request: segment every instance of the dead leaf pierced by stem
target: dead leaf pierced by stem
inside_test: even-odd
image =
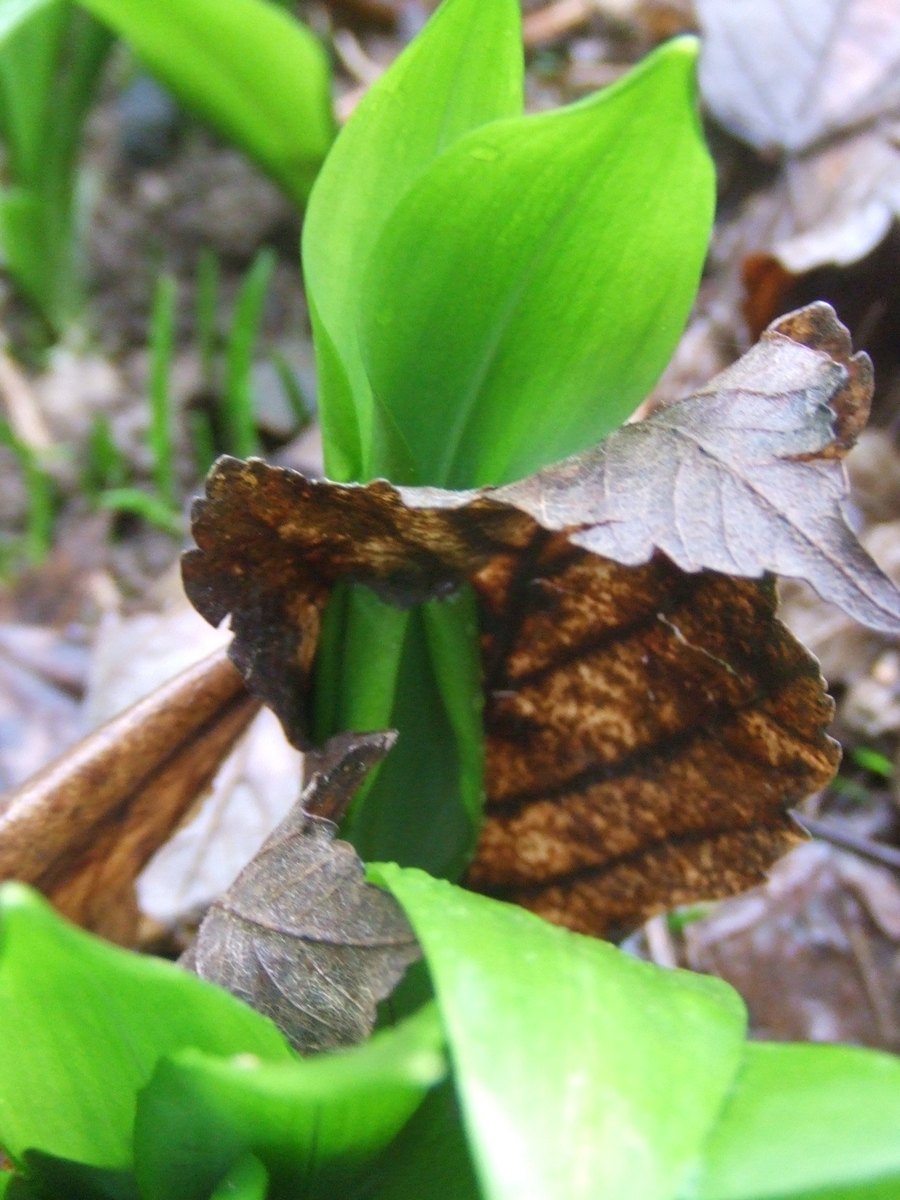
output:
[[[390,894],[365,882],[363,866],[350,843],[333,840],[337,828],[326,816],[340,817],[367,772],[393,744],[395,734],[376,734],[335,737],[317,758],[315,774],[291,814],[280,824],[223,897],[214,903],[201,924],[195,943],[180,961],[201,976],[229,990],[272,1019],[301,1052],[314,1052],[361,1041],[373,1028],[377,1002],[390,994],[409,964],[420,956],[417,943],[402,910]]]
[[[844,483],[840,458],[865,422],[871,385],[868,359],[851,355],[847,334],[827,305],[813,305],[772,326],[760,346],[701,392],[615,433],[598,448],[507,487],[470,492],[333,484],[250,460],[220,459],[194,512],[195,549],[184,560],[185,587],[196,608],[212,623],[232,616],[232,656],[252,690],[276,710],[295,745],[307,746],[311,677],[322,611],[336,581],[359,581],[398,605],[414,604],[472,582],[480,603],[485,688],[487,816],[468,882],[484,891],[521,902],[556,921],[593,934],[626,927],[672,904],[735,892],[761,880],[765,868],[797,838],[786,810],[832,777],[839,752],[824,732],[832,710],[815,662],[776,619],[769,570],[802,577],[855,616],[882,629],[900,630],[900,598],[846,528],[840,509]]]

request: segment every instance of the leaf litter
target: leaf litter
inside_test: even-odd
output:
[[[152,858],[136,880],[140,911],[152,920],[142,923],[141,935],[153,936],[155,923],[165,933],[193,924],[213,898],[221,894],[297,799],[301,776],[301,758],[285,740],[271,711],[263,709],[256,715],[218,771],[206,796],[199,797],[197,807]],[[157,581],[139,612],[106,614],[95,633],[84,713],[89,728],[97,727],[230,640],[227,629],[213,630],[186,601],[177,568]]]
[[[900,1051],[900,1016],[896,1001],[900,979],[900,891],[891,872],[820,841],[799,848],[773,867],[767,888],[725,902],[707,917],[684,927],[681,962],[694,970],[720,975],[738,989],[747,1004],[753,1035],[769,1040],[804,1040],[862,1044]]]
[[[864,258],[884,239],[900,210],[900,3],[896,0],[769,0],[751,5],[744,0],[696,0],[704,46],[700,69],[701,91],[712,113],[728,131],[780,165],[773,182],[749,201],[738,226],[756,241],[744,250],[770,255],[795,277],[825,263],[849,264]]]
[[[231,887],[210,907],[182,963],[204,978],[224,987],[273,1020],[296,1048],[307,1054],[361,1041],[373,1028],[377,1003],[391,993],[408,966],[420,956],[418,945],[402,909],[390,894],[365,882],[364,867],[349,843],[335,840],[336,826],[329,817],[339,819],[368,770],[385,754],[395,739],[390,733],[335,738],[317,758],[315,770],[297,805],[271,835]]]
[[[872,384],[868,359],[851,353],[849,339],[828,305],[815,305],[774,325],[757,350],[698,393],[612,435],[600,447],[507,487],[461,493],[373,484],[335,485],[252,460],[221,459],[193,516],[197,546],[184,559],[185,590],[202,615],[215,624],[231,613],[233,659],[253,692],[274,708],[294,744],[306,749],[312,669],[322,612],[335,582],[351,579],[404,606],[472,584],[480,603],[485,684],[486,820],[467,882],[583,932],[609,935],[674,905],[739,891],[762,879],[769,864],[799,839],[787,810],[832,778],[839,753],[825,731],[833,709],[814,661],[777,620],[770,571],[803,577],[855,615],[885,630],[900,631],[900,597],[854,539],[841,514],[845,486],[841,460],[865,421]]]
[[[16,879],[39,889],[72,920],[115,941],[134,945],[139,918],[134,892],[135,879],[158,847],[168,839],[210,784],[222,760],[258,709],[224,652],[218,650],[80,741],[75,747],[7,795],[0,806],[0,879]]]
[[[730,334],[740,347],[757,336],[776,315],[816,297],[836,304],[858,343],[875,357],[879,397],[895,392],[898,366],[896,354],[898,307],[892,298],[897,269],[897,220],[900,209],[900,2],[894,0],[765,0],[760,4],[729,0],[695,0],[702,41],[700,84],[704,104],[713,121],[720,182],[720,218],[715,232],[701,307],[709,338],[726,345]]]
[[[733,254],[720,250],[712,265],[704,290],[705,294],[697,315],[683,343],[684,352],[679,354],[676,369],[689,384],[673,393],[670,385],[669,395],[682,393],[695,385],[697,381],[708,378],[731,355],[733,346],[745,344],[746,335],[738,312],[742,283],[729,283],[726,288],[712,286],[716,278],[742,257],[740,249]],[[567,78],[576,75],[580,65],[590,66],[596,60],[597,70],[606,71],[605,60],[612,56],[616,61],[616,70],[632,59],[632,54],[659,36],[650,30],[653,21],[645,22],[645,15],[661,9],[667,18],[676,6],[670,3],[643,3],[636,5],[615,0],[616,20],[621,17],[623,33],[617,30],[611,40],[602,15],[596,15],[579,32],[577,42],[561,44],[557,51],[563,64],[570,60],[563,72],[563,95],[559,94],[558,85],[547,71],[547,58],[542,58],[539,72],[531,71],[529,75],[532,98],[538,95],[550,95],[553,103],[569,97]],[[814,272],[804,284],[805,296],[829,294],[829,288],[836,285],[842,314],[863,337],[863,344],[874,350],[870,319],[872,304],[890,305],[890,297],[896,270],[860,277],[857,271],[846,267],[826,273]],[[841,661],[833,666],[829,657],[827,674],[840,686],[846,671],[853,669],[860,675],[859,662],[863,661],[862,675],[866,673],[871,662],[879,663],[879,655],[890,654],[890,638],[864,632],[850,620],[843,627],[853,631],[854,645],[863,644],[866,651],[862,661],[853,653],[852,646],[840,651],[842,635],[835,623],[836,616],[821,619],[822,628],[832,631],[831,645]],[[147,179],[147,196],[151,196],[151,182],[156,188],[165,183],[169,169],[165,166]],[[892,374],[879,364],[879,391],[891,393]],[[837,193],[827,203],[833,205],[838,203],[847,183],[846,176],[839,176],[831,190]],[[159,218],[158,203],[147,224],[148,236],[155,243]],[[123,253],[112,244],[115,239],[110,239],[110,259],[121,263],[134,257],[130,252]],[[754,326],[760,329],[778,309],[763,306]],[[132,318],[130,330],[135,338],[142,342],[144,334],[143,321]],[[105,296],[107,310],[116,314],[122,307],[118,298]],[[684,13],[683,26],[691,23],[690,4],[682,3],[678,7]],[[720,156],[720,168],[726,181],[730,171],[727,156]],[[145,577],[133,571],[130,586],[140,588]],[[822,640],[813,631],[808,639],[818,654]],[[744,38],[748,41],[756,26],[755,20],[745,24]],[[804,292],[794,288],[795,303],[802,303]],[[784,305],[783,292],[777,292],[775,302]],[[626,24],[634,24],[639,34],[626,31]],[[807,630],[812,626],[807,624],[802,627],[803,640],[807,640]],[[142,396],[142,386],[135,388],[135,398]],[[130,213],[136,208],[132,198],[127,206]],[[723,213],[726,219],[731,210],[726,202]],[[143,189],[144,179],[140,174],[136,183]],[[834,88],[832,95],[839,98],[842,89]],[[845,704],[841,700],[839,716],[845,713]],[[192,231],[192,248],[196,245],[196,232]],[[788,609],[791,624],[795,621],[794,612]],[[183,281],[189,288],[191,281],[186,274]],[[896,345],[896,336],[889,338],[890,344]],[[876,558],[883,559],[873,544]],[[838,37],[843,30],[836,26],[835,33]],[[856,311],[861,301],[862,316]],[[886,673],[877,666],[879,676]],[[755,243],[751,240],[747,244],[752,249]],[[130,311],[137,311],[132,301]],[[135,274],[129,269],[129,280]],[[823,178],[823,182],[831,186],[831,182]],[[820,8],[813,15],[817,20]],[[841,732],[843,736],[844,724],[842,719]],[[601,5],[598,14],[605,12]],[[812,613],[810,621],[817,620]],[[203,228],[198,231],[205,236]]]

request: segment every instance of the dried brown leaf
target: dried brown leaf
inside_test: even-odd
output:
[[[337,828],[325,815],[340,816],[367,772],[391,747],[395,735],[384,733],[334,738],[316,760],[311,780],[295,808],[277,828],[222,898],[214,903],[201,924],[195,943],[181,961],[202,977],[223,986],[272,1019],[300,1052],[314,1052],[361,1041],[373,1028],[377,1002],[390,994],[409,964],[419,957],[418,945],[402,910],[390,894],[365,882],[363,865],[349,843],[333,840]]]
[[[878,627],[900,630],[900,598],[854,541],[840,514],[844,477],[839,459],[865,420],[871,378],[865,356],[850,357],[847,335],[827,306],[815,305],[779,322],[750,356],[697,394],[613,435],[600,447],[507,487],[467,493],[316,482],[257,461],[220,460],[194,513],[198,548],[184,558],[185,588],[200,612],[215,624],[230,612],[235,638],[231,653],[253,691],[274,707],[296,745],[308,745],[307,709],[321,613],[336,581],[355,580],[398,604],[413,604],[472,582],[480,603],[485,690],[487,816],[469,882],[573,927],[597,933],[629,925],[661,907],[746,888],[795,838],[786,809],[832,776],[838,752],[824,731],[832,710],[815,663],[776,619],[769,571],[797,574]]]
[[[222,649],[186,671],[78,743],[55,762],[0,801],[0,879],[16,879],[40,889],[67,916],[87,928],[126,944],[134,941],[137,919],[133,882],[149,859],[178,826],[210,783],[220,763],[258,709],[258,703],[249,695]]]

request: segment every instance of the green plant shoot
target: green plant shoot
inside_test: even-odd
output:
[[[0,8],[0,135],[5,157],[4,183],[0,188],[0,256],[12,279],[42,317],[51,334],[58,334],[83,306],[79,229],[78,154],[81,130],[112,41],[111,34],[88,15],[59,0],[24,1]]]
[[[316,345],[327,475],[342,481],[387,476],[394,483],[464,488],[510,481],[599,440],[631,414],[664,367],[685,323],[698,281],[713,218],[713,173],[696,114],[693,41],[682,39],[662,47],[620,83],[578,104],[549,114],[523,116],[519,5],[513,1],[447,0],[423,32],[372,89],[335,143],[311,196],[304,236],[304,264]],[[347,822],[346,831],[365,857],[390,857],[453,877],[471,851],[479,820],[482,768],[479,662],[474,604],[469,593],[407,613],[393,610],[362,590],[346,588],[336,595],[326,616],[317,674],[314,725],[320,739],[343,729],[399,728],[400,742]]]
[[[119,35],[186,106],[235,143],[260,165],[298,206],[302,206],[334,135],[328,62],[320,43],[301,23],[269,0],[232,0],[226,7],[211,0],[159,0],[149,5],[140,0],[6,0],[0,6],[0,136],[5,156],[5,183],[0,189],[0,252],[3,264],[55,337],[81,312],[84,301],[79,229],[78,158],[82,128],[114,35]]]
[[[594,1200],[598,1193],[647,1200],[890,1200],[900,1186],[900,1060],[854,1047],[748,1044],[740,997],[723,981],[646,964],[605,943],[555,928],[531,914],[396,866],[375,866],[371,873],[394,893],[415,928],[436,993],[417,1013],[352,1048],[300,1059],[263,1015],[173,964],[123,951],[70,926],[33,892],[16,883],[0,887],[0,1019],[5,1035],[0,1081],[0,1194],[24,1199],[73,1194],[93,1200],[188,1200],[237,1194],[329,1200],[338,1195],[409,1200]]]

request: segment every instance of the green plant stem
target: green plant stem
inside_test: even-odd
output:
[[[276,261],[274,252],[268,248],[260,251],[243,281],[236,300],[226,355],[224,390],[225,420],[230,451],[240,457],[249,457],[259,452],[252,389],[252,362],[261,324],[266,296]]]
[[[64,2],[40,6],[0,41],[0,136],[5,156],[5,186],[0,187],[0,243],[10,275],[44,320],[51,335],[56,334],[82,309],[84,300],[80,259],[77,165],[82,126],[113,39],[109,32],[87,15]]]
[[[151,319],[150,344],[150,395],[151,419],[149,435],[153,462],[153,478],[160,496],[171,507],[175,507],[177,496],[174,463],[173,407],[171,389],[172,364],[174,352],[177,287],[175,280],[171,275],[165,274],[159,277],[154,297]]]
[[[205,387],[212,392],[215,388],[215,362],[218,338],[217,319],[220,276],[219,258],[208,248],[204,248],[199,255],[196,284],[195,325],[198,355]]]
[[[55,482],[42,463],[39,454],[15,434],[7,421],[0,419],[0,446],[6,446],[13,454],[23,475],[27,499],[27,512],[25,530],[21,545],[25,561],[31,564],[37,564],[45,558],[52,545],[57,503]]]

